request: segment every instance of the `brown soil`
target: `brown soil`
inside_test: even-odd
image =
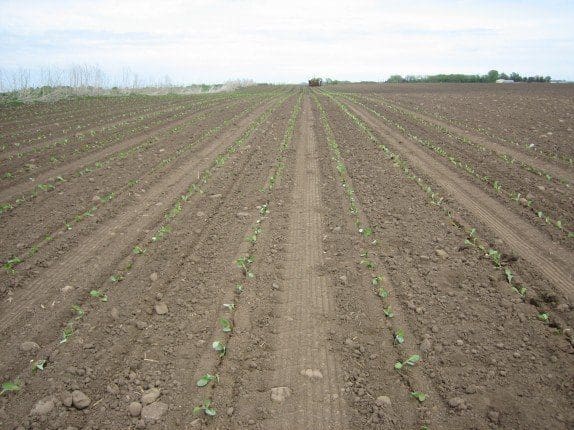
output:
[[[0,428],[53,429],[182,428],[326,429],[369,428],[391,429],[532,428],[566,429],[573,427],[572,250],[509,203],[382,121],[367,106],[393,118],[421,137],[440,139],[439,131],[363,98],[363,106],[342,96],[288,87],[251,91],[239,97],[208,97],[200,111],[192,98],[182,100],[181,130],[172,134],[173,123],[146,129],[137,138],[126,136],[93,156],[102,163],[115,152],[135,150],[83,175],[71,175],[86,165],[80,157],[45,172],[46,177],[68,174],[66,182],[1,214],[3,239],[0,248],[3,263],[16,256],[25,260],[0,276],[0,382],[18,381],[21,390],[0,395]],[[34,106],[31,113],[19,107],[10,112],[12,126],[23,130],[35,115],[58,116],[57,110]],[[479,242],[502,252],[501,269],[476,246],[464,245],[469,225],[477,228]],[[439,140],[458,155],[479,162],[472,150]],[[433,204],[424,188],[428,186],[445,197],[440,205]],[[512,269],[514,286],[528,288],[522,295],[510,287],[503,269]],[[394,365],[415,354],[421,359],[397,371]],[[216,416],[192,410],[210,400]],[[62,224],[94,206],[98,208],[67,227]],[[206,374],[218,376],[202,388],[195,383]],[[480,168],[496,172],[500,165],[485,160]],[[54,105],[71,113],[76,101]],[[383,143],[395,153],[392,159],[377,147]],[[211,346],[216,340],[227,348],[219,355]],[[334,101],[344,102],[362,127]],[[376,86],[359,88],[363,94],[379,92]],[[38,360],[46,360],[44,369],[30,370]],[[17,185],[5,189],[7,197],[16,196]],[[419,402],[411,392],[425,393],[426,400]],[[558,208],[571,216],[571,208],[559,204]],[[511,175],[512,183],[520,186],[519,175]]]

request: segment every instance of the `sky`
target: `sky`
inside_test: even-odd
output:
[[[276,83],[298,83],[315,76],[354,81],[367,80],[382,81],[392,74],[423,75],[442,73],[472,73],[485,74],[491,69],[528,75],[540,74],[574,81],[574,0],[543,1],[441,0],[434,1],[304,0],[275,1],[257,0],[0,0],[0,69],[6,75],[20,68],[35,71],[46,67],[65,68],[75,64],[98,65],[111,79],[119,80],[123,70],[129,69],[143,80],[158,81],[167,75],[172,83],[216,83],[239,78]]]

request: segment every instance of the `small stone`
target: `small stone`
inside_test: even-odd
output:
[[[234,408],[232,407],[228,407],[226,411],[226,413],[228,416],[232,416],[234,412]]]
[[[441,249],[436,249],[435,251],[436,255],[443,259],[447,259],[449,255],[448,254],[445,250]]]
[[[196,213],[197,217],[201,218],[205,217],[205,213],[201,211],[199,211]]]
[[[477,387],[474,385],[470,385],[466,387],[465,392],[467,394],[475,394],[477,391]]]
[[[160,394],[160,390],[157,388],[152,388],[145,393],[143,394],[141,399],[144,404],[150,404],[154,402],[159,398]]]
[[[146,421],[158,421],[161,417],[168,409],[168,405],[162,402],[154,402],[154,403],[144,406],[141,413],[142,418]]]
[[[113,307],[110,312],[110,314],[113,320],[118,320],[119,318],[119,310],[115,307]]]
[[[136,429],[145,429],[146,425],[144,420],[143,419],[139,419],[136,424]]]
[[[67,391],[63,393],[62,394],[61,396],[62,404],[67,407],[71,407],[73,402],[72,398],[72,394],[69,392]]]
[[[86,408],[90,405],[91,401],[89,397],[81,391],[77,390],[76,390],[72,392],[72,403],[75,408],[81,410]]]
[[[132,417],[136,417],[140,416],[142,409],[142,404],[138,402],[131,402],[128,408],[129,413]]]
[[[487,415],[490,421],[491,421],[495,424],[497,424],[499,423],[500,413],[494,410],[490,410]]]
[[[291,396],[291,392],[290,388],[286,387],[276,387],[271,389],[271,399],[276,402],[281,403]]]
[[[391,399],[387,396],[378,396],[376,400],[376,405],[380,407],[384,407],[392,405],[391,404]]]
[[[420,346],[420,350],[423,355],[426,355],[431,351],[432,345],[429,338],[425,338],[422,342]]]
[[[166,303],[164,302],[160,302],[155,305],[155,312],[159,315],[163,315],[168,313],[168,307]]]
[[[458,346],[462,346],[464,345],[464,341],[460,339],[457,339],[456,341],[456,345]]]
[[[567,303],[562,303],[557,306],[556,309],[561,312],[568,312],[570,307],[569,306]]]
[[[51,397],[47,397],[49,398],[42,399],[37,402],[31,412],[32,415],[46,415],[48,414],[54,409],[55,405],[53,400]]]
[[[250,216],[250,213],[248,212],[239,212],[235,215],[239,218],[246,218]]]
[[[306,369],[304,370],[300,371],[301,375],[309,377],[311,379],[322,379],[323,377],[322,373],[318,370],[310,369]]]
[[[214,194],[210,196],[210,198],[215,199],[221,198],[222,196],[222,194]]]
[[[39,349],[39,345],[37,343],[30,341],[25,341],[20,344],[20,349],[24,352],[29,352],[34,351]]]
[[[140,330],[142,330],[146,328],[147,327],[147,323],[146,323],[142,321],[137,321],[136,323],[136,327]]]
[[[61,290],[62,293],[66,293],[65,294],[70,292],[74,290],[74,287],[69,285],[64,286]]]
[[[432,332],[436,334],[437,333],[439,332],[439,327],[437,325],[433,325],[431,329]]]
[[[449,407],[460,410],[466,409],[466,406],[463,399],[459,397],[454,397],[448,400]]]
[[[273,283],[272,284],[272,289],[275,290],[279,290],[279,284],[275,282]]]
[[[156,282],[159,278],[159,276],[157,272],[154,272],[150,274],[150,277],[149,277],[152,282]]]

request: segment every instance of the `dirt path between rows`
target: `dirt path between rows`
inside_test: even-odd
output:
[[[395,150],[404,156],[416,169],[432,178],[439,186],[482,222],[491,228],[494,233],[508,244],[520,256],[532,264],[559,290],[571,301],[574,299],[574,274],[572,270],[572,263],[574,259],[571,253],[550,241],[541,233],[521,219],[510,210],[494,200],[477,187],[469,182],[447,166],[435,159],[416,145],[380,123],[374,116],[356,104],[349,103],[349,108],[363,119],[371,127],[382,136],[386,137],[385,142]]]
[[[333,297],[329,290],[326,277],[317,271],[324,262],[321,243],[322,239],[323,221],[320,211],[321,205],[316,137],[313,129],[314,123],[309,96],[305,95],[303,103],[300,127],[295,136],[296,161],[293,194],[294,205],[290,208],[290,220],[283,277],[285,286],[280,295],[277,311],[278,319],[274,362],[276,367],[272,377],[274,387],[291,387],[292,393],[291,399],[280,406],[273,418],[265,423],[266,429],[290,429],[295,428],[338,429],[347,428],[340,395],[343,378],[335,357],[329,350],[326,320],[334,308]]]
[[[467,130],[437,119],[433,116],[410,110],[400,106],[388,103],[401,111],[418,118],[419,118],[441,127],[452,133],[462,136],[494,152],[498,155],[502,154],[506,154],[517,160],[529,165],[550,173],[554,176],[566,179],[571,183],[574,183],[574,174],[572,170],[562,168],[554,163],[547,162],[539,158],[530,156],[509,146],[498,144]],[[379,100],[368,98],[368,100],[374,101],[380,103]]]

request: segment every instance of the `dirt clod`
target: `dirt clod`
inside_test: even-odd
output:
[[[31,412],[32,415],[46,415],[50,413],[54,408],[55,404],[52,398],[48,397],[40,400],[37,402]]]
[[[142,409],[142,404],[138,402],[133,402],[129,404],[128,410],[129,414],[133,417],[137,417],[140,416]]]
[[[291,389],[287,387],[276,387],[271,389],[271,399],[276,402],[281,403],[291,396]]]
[[[141,399],[143,404],[150,404],[154,402],[159,398],[160,394],[160,390],[156,388],[152,388],[143,394]]]
[[[160,302],[155,305],[155,312],[159,315],[163,315],[168,313],[169,311],[167,304],[163,302]]]
[[[39,345],[37,343],[30,341],[25,341],[20,344],[20,349],[24,352],[28,352],[35,351],[39,349]]]
[[[72,403],[75,408],[81,410],[86,408],[90,405],[91,401],[91,400],[86,394],[79,390],[76,390],[72,392]]]
[[[141,417],[147,422],[158,421],[162,416],[168,409],[168,405],[162,402],[154,402],[154,403],[147,405],[143,407],[141,413]]]

